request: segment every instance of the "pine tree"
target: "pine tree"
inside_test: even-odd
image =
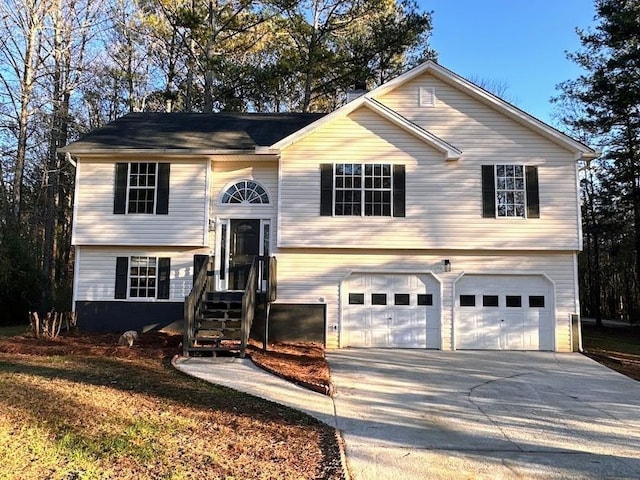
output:
[[[597,27],[588,31],[578,30],[582,49],[568,56],[586,71],[578,78],[560,85],[565,100],[574,101],[581,105],[581,115],[563,119],[571,128],[583,130],[598,139],[603,151],[601,161],[602,173],[598,180],[599,204],[607,207],[608,213],[600,218],[602,222],[585,230],[587,236],[597,232],[599,253],[604,255],[599,266],[605,284],[610,277],[609,290],[602,293],[606,311],[633,318],[638,311],[640,278],[640,0],[595,0]]]

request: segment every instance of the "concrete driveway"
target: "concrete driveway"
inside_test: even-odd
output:
[[[437,352],[418,350],[346,349],[327,353],[336,392],[334,399],[337,426],[343,434],[350,473],[354,480],[461,479],[640,479],[640,383],[616,373],[579,354],[563,354],[527,352]]]

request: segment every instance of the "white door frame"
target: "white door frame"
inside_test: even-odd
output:
[[[216,291],[228,291],[229,254],[230,248],[230,228],[232,220],[260,220],[259,255],[269,255],[271,251],[271,240],[272,234],[271,225],[272,223],[271,218],[253,218],[250,216],[236,216],[232,217],[216,219],[215,238],[214,273],[214,282]]]

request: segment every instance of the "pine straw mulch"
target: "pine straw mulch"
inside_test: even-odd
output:
[[[332,394],[332,386],[330,380],[330,371],[324,355],[324,348],[322,344],[310,342],[275,342],[268,345],[264,352],[262,342],[251,340],[247,350],[248,354],[256,365],[270,372],[311,390],[328,395]]]
[[[56,355],[70,355],[99,356],[134,359],[139,358],[171,358],[182,353],[181,348],[182,336],[153,332],[141,334],[133,347],[118,346],[119,333],[97,333],[93,332],[70,335],[62,335],[55,339],[37,339],[28,334],[4,338],[0,338],[0,352],[51,356]],[[263,351],[263,343],[251,339],[246,353],[256,365],[272,373],[304,387],[325,394],[331,394],[330,371],[324,355],[324,348],[322,344],[310,342],[272,342],[267,347],[267,351]]]

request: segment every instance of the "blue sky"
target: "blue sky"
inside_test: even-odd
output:
[[[433,32],[430,45],[438,52],[440,64],[467,78],[472,77],[505,84],[508,88],[505,95],[515,105],[542,120],[553,125],[551,97],[557,95],[556,85],[565,80],[575,78],[582,72],[575,64],[566,58],[566,52],[579,50],[580,44],[575,27],[586,28],[594,25],[593,18],[595,14],[593,0],[418,0],[421,9],[433,12]]]

